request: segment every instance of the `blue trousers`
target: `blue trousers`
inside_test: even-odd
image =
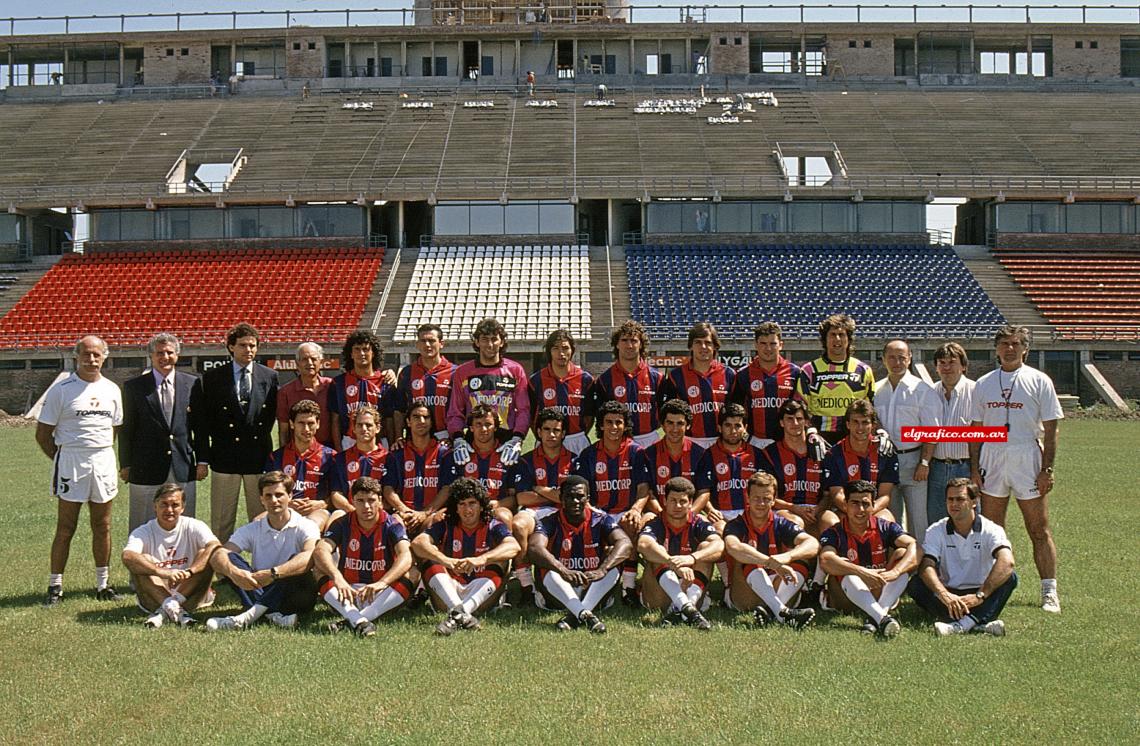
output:
[[[1000,614],[1018,583],[1018,577],[1014,571],[1006,581],[969,614],[979,625],[983,625],[1000,617]],[[950,616],[947,608],[920,578],[919,574],[915,574],[908,585],[908,593],[917,604],[939,620],[945,622],[955,621]],[[964,595],[975,592],[977,588],[956,589],[948,588],[949,591],[958,595]]]
[[[932,459],[927,480],[927,517],[928,525],[932,525],[940,519],[948,517],[946,508],[945,489],[949,480],[958,477],[970,477],[970,472],[968,460],[955,464],[950,464]],[[924,537],[914,537],[921,543]]]
[[[280,579],[265,587],[246,591],[229,581],[245,610],[257,604],[267,607],[269,612],[280,612],[284,614],[307,613],[315,606],[317,599],[317,583],[310,573],[306,572],[301,575]],[[250,572],[255,571],[240,553],[230,552],[229,558],[232,565]]]

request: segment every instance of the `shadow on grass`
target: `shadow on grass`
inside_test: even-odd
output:
[[[30,607],[42,607],[44,603],[45,597],[45,593],[31,593],[14,596],[6,596],[0,597],[0,610],[29,608]]]

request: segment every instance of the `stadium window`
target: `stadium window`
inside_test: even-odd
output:
[[[120,212],[120,233],[119,240],[153,240],[155,236],[155,212],[143,209],[145,210],[124,210]]]
[[[434,209],[434,227],[433,232],[440,235],[471,235],[470,209],[468,205],[464,204],[438,204]]]
[[[822,233],[822,205],[818,202],[796,201],[789,204],[788,209],[788,231],[794,233]]]
[[[1102,203],[1101,208],[1101,232],[1118,234],[1131,233],[1132,229],[1130,219],[1133,213],[1132,205],[1128,205],[1117,203]]]
[[[720,37],[719,40],[719,44],[722,45],[727,45],[727,37]]]
[[[821,228],[824,233],[850,233],[854,228],[855,222],[854,209],[855,205],[847,200],[840,202],[825,202],[821,204]]]
[[[781,202],[752,202],[751,215],[752,231],[762,233],[779,233],[785,230],[785,223],[786,205]]]
[[[864,40],[863,44],[863,48],[872,48],[872,40]]]
[[[302,47],[301,43],[299,42],[294,42],[292,46],[293,50],[296,51],[300,51]]]
[[[561,202],[539,202],[539,229],[541,234],[569,234],[574,233],[574,206],[567,203]]]
[[[1089,204],[1067,204],[1064,209],[1065,233],[1101,233],[1101,226],[1100,205],[1095,203]]]
[[[1074,43],[1075,48],[1078,49],[1082,49],[1084,45],[1083,41],[1077,39]]]
[[[316,49],[316,42],[308,42],[308,47],[307,45],[308,50],[312,51]]]
[[[682,221],[685,204],[676,202],[650,202],[647,211],[647,232],[653,234],[682,233]]]
[[[849,48],[857,48],[857,41],[855,40],[849,40],[849,45],[848,43]]]
[[[475,235],[504,235],[504,207],[496,202],[472,202],[470,208],[471,233]]]
[[[892,232],[899,233],[924,233],[926,229],[926,215],[927,209],[925,204],[916,202],[893,202],[892,207]]]
[[[1140,352],[1136,351],[1127,351],[1127,360],[1130,362],[1140,362]]]
[[[1120,41],[1121,57],[1120,65],[1121,69],[1120,73],[1122,77],[1140,77],[1140,37],[1121,37]]]
[[[14,359],[4,359],[0,361],[0,370],[24,370],[26,367],[26,363],[24,360]]]
[[[1094,40],[1093,40],[1089,42],[1089,48],[1092,49],[1098,49],[1099,45],[1098,41]]]
[[[715,232],[722,233],[749,233],[753,230],[751,222],[751,204],[746,202],[738,203],[727,202],[713,205],[713,224]]]
[[[30,368],[33,370],[57,370],[60,368],[60,364],[58,360],[48,358],[50,359],[32,359],[30,362]]]
[[[1061,205],[1048,203],[1031,203],[1030,232],[1035,233],[1054,233],[1061,232]]]
[[[535,203],[516,203],[512,202],[505,207],[505,233],[512,235],[536,235],[540,233],[539,212],[539,205]]]
[[[112,368],[119,370],[141,370],[145,368],[147,364],[147,358],[141,357],[111,357],[109,360]]]
[[[877,202],[871,201],[857,204],[857,230],[861,233],[889,233],[892,229],[892,206],[890,202]]]
[[[645,73],[648,75],[657,75],[659,71],[658,68],[658,56],[655,54],[647,54],[645,60]]]
[[[1092,360],[1095,362],[1118,362],[1123,360],[1123,353],[1119,351],[1092,351]]]
[[[997,216],[997,232],[1026,233],[1030,227],[1031,203],[1012,203],[1008,202],[995,205]]]
[[[182,48],[181,51],[181,55],[184,56],[188,56],[189,54],[189,48]]]
[[[167,48],[166,51],[166,56],[171,57],[175,56],[174,55],[174,49],[172,48]]]
[[[742,37],[735,37],[734,40],[734,46],[741,46],[742,44]]]

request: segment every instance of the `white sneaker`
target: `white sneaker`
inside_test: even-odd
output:
[[[187,628],[196,624],[197,624],[197,620],[189,614],[183,610],[181,611],[177,620],[179,627],[183,628]]]
[[[934,628],[936,636],[941,637],[963,634],[964,630],[959,623],[954,623],[934,622]]]
[[[159,611],[151,615],[145,620],[144,625],[149,628],[154,629],[158,629],[163,625],[165,617],[161,611]]]
[[[985,634],[997,637],[1001,637],[1005,635],[1005,626],[1004,621],[997,619],[980,626],[975,627],[975,631]]]
[[[286,629],[291,629],[295,628],[298,622],[298,618],[297,614],[293,614],[285,615],[279,612],[270,612],[265,615],[265,618],[276,626]]]
[[[182,613],[182,608],[179,602],[172,597],[168,597],[162,604],[159,611],[168,621],[174,622],[178,622],[179,618]]]
[[[207,620],[205,626],[208,631],[230,630],[241,630],[245,628],[245,625],[234,618],[229,616],[214,617]]]
[[[1042,594],[1041,608],[1045,611],[1051,613],[1061,613],[1061,607],[1058,593],[1055,591],[1049,591]]]

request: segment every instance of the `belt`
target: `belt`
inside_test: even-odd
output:
[[[961,459],[948,459],[934,458],[933,460],[938,462],[947,464],[956,465],[965,463],[969,463],[969,458]]]
[[[903,450],[896,450],[896,455],[900,455],[920,450],[922,446],[915,446],[915,447]]]

